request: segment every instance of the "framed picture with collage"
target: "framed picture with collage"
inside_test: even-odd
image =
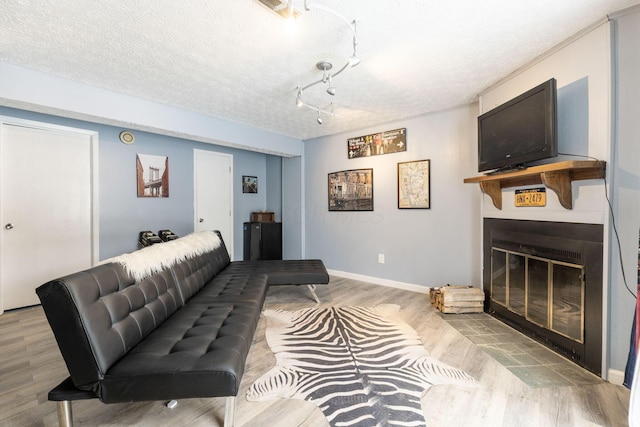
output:
[[[328,207],[329,211],[373,211],[373,169],[357,169],[334,172],[328,174]]]

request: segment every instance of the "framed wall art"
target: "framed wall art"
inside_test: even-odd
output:
[[[253,176],[242,176],[242,192],[245,193],[258,193],[258,182],[257,177]]]
[[[155,155],[141,154],[136,154],[137,197],[169,197],[169,170],[168,157]]]
[[[373,169],[356,169],[350,170],[328,173],[328,206],[329,211],[373,211]]]
[[[398,209],[430,209],[430,160],[418,160],[420,161],[398,162]]]
[[[347,139],[347,153],[349,159],[401,152],[406,151],[406,127],[398,129],[380,132],[372,134]]]

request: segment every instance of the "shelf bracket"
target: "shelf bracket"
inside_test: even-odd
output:
[[[557,194],[560,204],[566,209],[572,209],[572,181],[569,171],[549,171],[540,173],[541,180],[544,185],[552,190]]]
[[[483,193],[489,195],[495,207],[500,210],[502,209],[502,193],[500,183],[499,181],[481,181],[479,184],[481,189]]]

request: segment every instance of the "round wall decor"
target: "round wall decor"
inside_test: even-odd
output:
[[[135,137],[131,132],[127,131],[123,131],[119,134],[119,138],[121,142],[128,145],[133,144],[134,140],[135,142]]]

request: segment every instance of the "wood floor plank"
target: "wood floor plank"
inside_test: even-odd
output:
[[[420,336],[429,354],[443,362],[465,371],[478,380],[477,387],[441,385],[431,387],[422,398],[424,417],[430,426],[626,426],[629,392],[626,388],[603,382],[578,386],[531,388],[448,323],[430,305],[428,295],[390,288],[333,276],[328,286],[318,286],[317,291],[322,307],[356,305],[372,307],[378,304],[397,304],[401,306],[401,316]],[[0,349],[0,426],[56,426],[57,422],[55,403],[47,401],[47,392],[68,375],[63,361],[41,308],[36,307],[31,309],[10,311],[0,317]],[[97,400],[73,402],[75,426],[161,426],[165,425],[222,426],[225,399],[186,399],[179,401],[175,409],[167,409],[164,402],[146,402],[105,405]],[[237,401],[236,426],[241,427],[317,427],[329,426],[320,410],[311,403],[285,399],[263,402],[248,402],[244,396],[249,386],[276,363],[265,339],[266,322],[262,316],[254,337]],[[316,306],[306,287],[279,286],[270,288],[264,308],[291,310]]]

